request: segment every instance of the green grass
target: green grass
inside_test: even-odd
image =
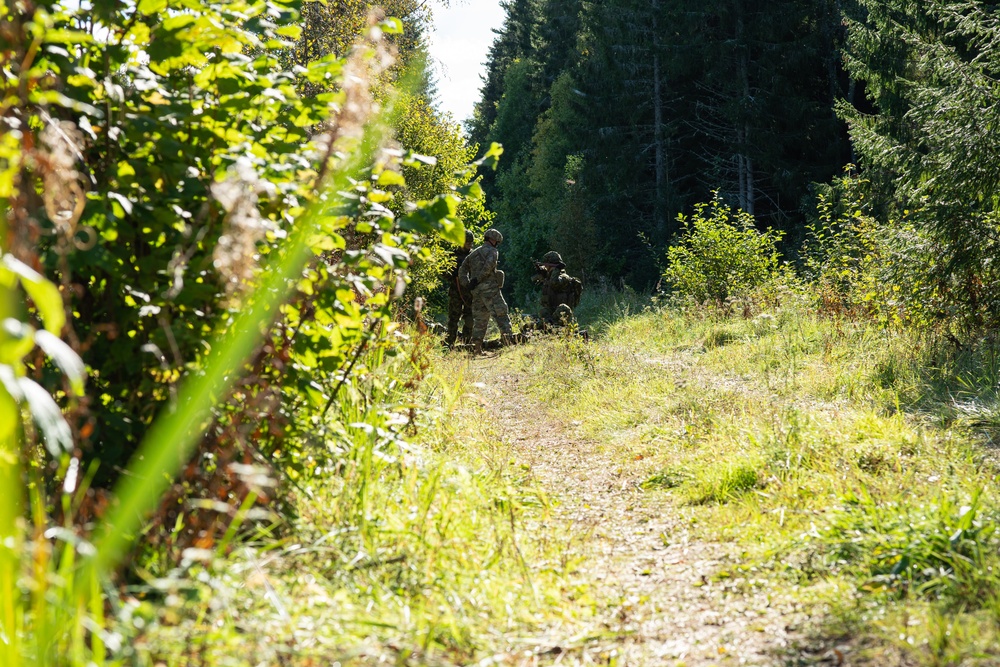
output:
[[[338,445],[345,453],[336,472],[307,483],[295,498],[296,518],[276,533],[247,533],[244,546],[227,557],[192,565],[175,592],[164,597],[153,591],[156,629],[145,634],[149,654],[171,666],[197,657],[208,665],[301,664],[369,664],[375,662],[463,665],[506,650],[511,642],[546,625],[587,611],[585,607],[564,606],[565,575],[575,565],[561,557],[569,535],[559,530],[540,532],[530,529],[549,518],[549,499],[525,473],[478,403],[468,401],[462,378],[467,360],[461,355],[443,356],[433,350],[435,372],[423,379],[416,394],[389,392],[378,402],[360,404],[343,397],[333,414],[343,415],[344,423],[368,426],[346,428]],[[407,359],[402,354],[379,369],[384,377],[408,378]],[[405,427],[412,404],[419,408],[417,421]],[[172,597],[175,608],[161,604]]]
[[[693,539],[733,541],[745,556],[732,571],[754,571],[776,594],[791,595],[816,612],[815,641],[849,640],[857,664],[995,665],[1000,634],[1000,501],[993,487],[999,470],[988,447],[998,422],[995,355],[985,350],[950,350],[908,334],[817,317],[799,300],[755,317],[722,316],[710,311],[659,309],[647,302],[633,312],[634,294],[617,307],[607,293],[607,317],[588,320],[595,335],[589,343],[573,335],[548,336],[483,361],[518,376],[518,384],[566,434],[592,441],[653,500],[670,499]],[[468,664],[508,651],[531,650],[531,636],[593,618],[602,605],[576,573],[587,555],[586,538],[555,518],[559,489],[541,489],[489,405],[489,388],[469,383],[467,357],[424,348],[430,371],[416,382],[413,355],[387,359],[379,371],[386,389],[360,400],[345,391],[330,414],[338,415],[338,465],[293,493],[295,514],[284,523],[246,520],[236,549],[192,554],[169,576],[142,581],[85,613],[73,604],[46,605],[76,571],[76,545],[46,550],[50,540],[37,537],[31,550],[51,585],[32,592],[37,645],[61,645],[95,661],[103,651],[128,664],[211,665],[293,664]],[[76,615],[96,619],[101,635],[66,620]],[[102,600],[97,590],[82,599]]]
[[[701,538],[734,541],[746,547],[752,561],[768,569],[778,589],[820,591],[820,607],[840,610],[825,620],[828,633],[846,626],[875,664],[893,654],[921,664],[954,664],[957,655],[971,664],[993,664],[995,650],[983,651],[1000,628],[1000,538],[995,534],[1000,505],[993,483],[999,469],[988,446],[998,434],[997,355],[993,349],[957,350],[912,333],[879,329],[856,322],[822,318],[812,313],[804,299],[792,298],[775,311],[747,318],[694,310],[649,309],[605,324],[601,337],[590,345],[558,337],[510,354],[504,361],[527,378],[525,385],[552,416],[615,454],[623,472],[637,478],[647,493],[666,494],[689,516],[693,532]]]

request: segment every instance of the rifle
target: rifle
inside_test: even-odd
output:
[[[533,259],[531,261],[535,271],[531,278],[532,282],[538,283],[543,282],[548,275],[548,270],[543,262]]]
[[[457,274],[454,279],[454,282],[461,300],[465,305],[469,305],[469,302],[465,294],[465,289],[462,285]]]

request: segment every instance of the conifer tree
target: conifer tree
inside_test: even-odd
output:
[[[996,3],[971,0],[948,3],[921,3],[908,0],[879,1],[858,0],[847,5],[849,36],[846,63],[852,75],[865,84],[867,94],[877,108],[870,113],[843,104],[841,111],[848,121],[863,166],[876,187],[876,196],[893,202],[888,212],[918,208],[917,221],[930,236],[935,259],[920,268],[910,280],[927,284],[924,299],[935,306],[939,316],[973,328],[996,325],[1000,318],[1000,274],[993,260],[1000,251],[1000,208],[996,195],[1000,187],[1000,28]]]

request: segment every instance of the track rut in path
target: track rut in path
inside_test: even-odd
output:
[[[809,619],[800,606],[770,590],[767,583],[750,578],[720,579],[714,576],[722,569],[740,562],[735,546],[693,539],[680,512],[663,492],[644,492],[640,479],[624,471],[613,445],[574,437],[571,426],[555,422],[526,396],[514,374],[484,360],[472,361],[469,373],[499,435],[516,451],[520,464],[528,466],[545,492],[556,501],[555,521],[563,522],[572,534],[581,536],[568,547],[581,566],[572,574],[572,584],[586,586],[596,603],[595,613],[578,622],[551,628],[533,641],[537,648],[499,662],[505,664],[583,664],[716,666],[733,665],[846,664],[838,650],[804,652],[795,648]]]

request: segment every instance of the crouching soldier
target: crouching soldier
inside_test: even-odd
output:
[[[500,232],[491,228],[484,234],[484,243],[472,251],[459,268],[459,283],[471,294],[473,323],[472,340],[475,354],[482,354],[483,343],[491,316],[495,319],[504,341],[512,341],[513,331],[506,302],[503,298],[501,290],[504,274],[496,269],[499,255],[498,248],[503,238]]]
[[[537,271],[531,280],[541,285],[542,291],[538,316],[543,328],[565,326],[576,322],[573,310],[579,303],[582,292],[582,284],[579,279],[569,276],[565,271],[565,264],[558,252],[550,251],[544,255],[541,261],[534,264]]]

